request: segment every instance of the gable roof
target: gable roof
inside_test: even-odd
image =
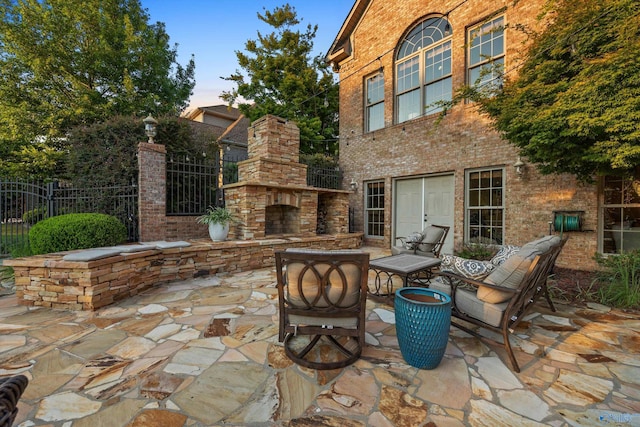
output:
[[[196,117],[201,114],[214,116],[224,118],[233,121],[237,120],[241,114],[239,109],[225,105],[216,105],[212,106],[198,107],[188,112],[184,117],[188,119],[188,120],[192,120]]]
[[[239,118],[225,130],[223,134],[217,139],[217,141],[232,145],[241,146],[247,147],[248,137],[248,129],[250,125],[250,121],[242,113]]]
[[[371,1],[372,0],[356,0],[350,12],[339,31],[326,56],[326,61],[330,63],[335,71],[338,71],[339,67],[339,63],[346,59],[352,54],[351,35],[360,21]]]
[[[194,132],[201,135],[208,135],[210,141],[214,141],[218,139],[226,130],[224,127],[198,122],[183,117],[179,120],[186,120]]]

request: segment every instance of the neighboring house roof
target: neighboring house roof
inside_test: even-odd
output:
[[[371,1],[372,0],[356,0],[349,14],[345,20],[336,38],[328,51],[326,58],[327,62],[331,63],[335,71],[338,71],[339,63],[346,59],[352,54],[351,35],[360,21]]]
[[[189,121],[192,126],[197,132],[206,133],[211,136],[211,140],[216,142],[246,150],[248,138],[248,129],[250,122],[237,108],[226,105],[213,105],[215,106],[198,107],[182,117]]]
[[[207,115],[214,116],[232,121],[234,121],[240,117],[241,113],[237,108],[226,105],[213,105],[215,106],[198,107],[191,111],[187,113],[184,117],[190,120],[195,120],[198,116],[203,115]]]
[[[211,141],[216,141],[226,130],[226,128],[218,126],[195,121],[182,118],[183,120],[187,120],[189,124],[194,131],[199,134],[206,135],[210,137]]]
[[[218,141],[227,144],[238,146],[247,147],[248,135],[248,129],[250,125],[249,119],[242,114],[241,114],[239,118],[225,130],[225,131],[218,139]]]

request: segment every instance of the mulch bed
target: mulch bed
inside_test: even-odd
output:
[[[565,268],[554,267],[553,273],[548,282],[551,294],[553,299],[566,304],[577,306],[585,306],[586,303],[594,300],[590,296],[597,293],[598,285],[595,272],[569,269]]]

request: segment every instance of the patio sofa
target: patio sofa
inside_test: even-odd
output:
[[[500,334],[514,372],[521,372],[510,345],[509,335],[531,307],[538,297],[544,296],[552,311],[556,311],[548,293],[547,279],[566,240],[554,235],[549,235],[526,244],[521,247],[504,246],[491,261],[466,260],[462,258],[444,255],[440,270],[431,282],[430,287],[450,295],[452,300],[452,325],[479,338],[493,341],[466,324],[476,325]]]

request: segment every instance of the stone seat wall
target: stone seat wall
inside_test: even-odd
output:
[[[13,267],[15,274],[16,295],[21,305],[73,310],[94,310],[135,295],[157,284],[166,282],[224,272],[233,273],[274,266],[275,262],[274,251],[290,248],[342,249],[360,248],[362,241],[362,232],[337,235],[326,235],[303,238],[288,238],[257,240],[217,242],[206,240],[191,241],[191,246],[165,249],[157,249],[120,254],[90,261],[76,261],[62,260],[69,252],[65,252],[5,260],[4,265]]]

